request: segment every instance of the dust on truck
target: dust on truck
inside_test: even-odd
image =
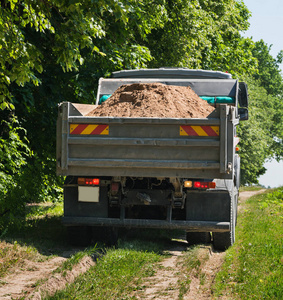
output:
[[[111,232],[118,228],[151,228],[180,229],[185,230],[189,244],[212,242],[216,250],[225,250],[234,243],[240,173],[240,159],[235,150],[239,141],[236,134],[236,128],[240,120],[248,119],[248,108],[247,87],[245,83],[232,78],[231,74],[215,71],[180,69],[164,69],[129,70],[114,72],[110,78],[100,78],[96,105],[99,105],[99,99],[107,98],[122,85],[136,83],[163,83],[169,85],[190,86],[197,95],[215,107],[214,112],[206,118],[160,118],[104,117],[86,116],[97,106],[63,102],[59,106],[57,126],[57,175],[66,176],[64,187],[64,215],[62,222],[67,226],[70,237],[74,243],[87,243],[91,238],[91,234],[105,229]]]

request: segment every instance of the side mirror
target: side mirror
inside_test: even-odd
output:
[[[248,107],[248,93],[247,84],[244,82],[239,82],[239,106],[242,107]]]
[[[238,111],[239,118],[241,121],[244,120],[248,120],[248,109],[246,108],[239,108]]]

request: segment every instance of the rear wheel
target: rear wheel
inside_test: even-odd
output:
[[[186,234],[186,238],[189,245],[204,244],[211,242],[211,237],[210,232],[187,232]]]
[[[67,226],[68,239],[69,243],[74,246],[88,246],[91,242],[91,231],[89,227],[87,226],[69,226],[68,228]]]
[[[92,236],[94,240],[95,244],[97,242],[102,242],[107,246],[116,246],[118,241],[118,229],[113,227],[105,227],[95,226],[93,227],[92,228]]]
[[[225,233],[219,232],[214,232],[213,235],[213,244],[215,249],[220,251],[224,251],[228,249],[228,248],[234,244],[233,239],[231,231],[229,232],[223,232]]]
[[[235,187],[230,207],[230,230],[227,232],[213,232],[212,237],[213,235],[213,244],[215,249],[220,251],[224,251],[234,244],[235,240],[235,230],[237,214],[237,201],[238,197],[237,190]]]

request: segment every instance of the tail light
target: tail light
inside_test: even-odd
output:
[[[207,182],[195,181],[191,181],[188,180],[184,181],[184,188],[188,188],[205,189],[214,189],[216,187],[216,183],[214,182]]]
[[[99,185],[100,181],[99,178],[83,178],[79,177],[78,180],[78,185],[94,186],[95,186]]]
[[[194,188],[203,189],[212,189],[216,187],[216,183],[214,182],[205,182],[195,181],[194,183],[193,181],[193,186]]]

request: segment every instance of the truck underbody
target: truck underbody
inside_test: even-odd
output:
[[[188,243],[209,242],[211,231],[216,248],[220,250],[227,249],[234,241],[235,222],[238,192],[234,180],[216,180],[212,181],[163,178],[138,178],[126,177],[120,178],[100,177],[98,186],[86,187],[78,185],[78,177],[71,176],[66,178],[64,189],[64,215],[63,222],[66,226],[70,226],[69,230],[78,227],[90,233],[90,226],[99,231],[99,227],[118,228],[147,228],[170,229],[179,229],[187,231]],[[211,189],[191,188],[183,188],[184,182],[201,183],[207,184],[215,181],[215,188]],[[81,233],[79,240],[81,242],[81,236],[85,236],[87,242],[91,237]]]

